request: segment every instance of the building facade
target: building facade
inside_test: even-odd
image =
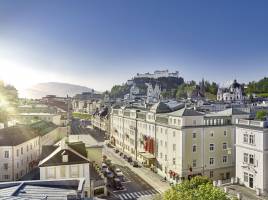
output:
[[[198,112],[192,109],[182,108],[176,111],[171,111],[169,107],[161,102],[156,104],[149,110],[144,110],[132,108],[121,108],[113,109],[111,115],[111,143],[122,152],[141,162],[146,166],[154,168],[159,174],[173,182],[178,182],[183,179],[202,174],[216,180],[221,179],[228,179],[234,176],[235,169],[234,156],[234,126],[233,124],[234,118],[246,117],[237,113],[237,115],[230,115],[231,112],[207,114]]]
[[[236,131],[236,176],[238,179],[240,184],[242,184],[249,188],[256,190],[257,194],[259,193],[263,194],[267,194],[268,190],[268,175],[267,171],[268,163],[268,121],[261,121],[241,119],[237,120]]]
[[[155,79],[163,77],[174,77],[178,78],[179,77],[179,73],[180,72],[176,71],[173,73],[171,73],[167,70],[155,70],[153,74],[149,73],[141,74],[138,73],[134,78],[150,78]]]
[[[229,88],[218,88],[217,96],[217,100],[220,101],[230,102],[237,101],[242,101],[244,100],[243,89],[241,85],[235,80],[234,81]]]
[[[40,140],[39,136],[29,129],[22,127],[8,127],[10,128],[1,129],[0,132],[1,137],[0,148],[0,158],[1,156],[0,163],[0,181],[13,181],[18,180],[31,170],[38,161],[40,153]]]

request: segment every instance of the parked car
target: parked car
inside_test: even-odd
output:
[[[109,170],[107,172],[106,170],[105,176],[108,178],[113,178],[114,177],[114,173]]]
[[[102,173],[106,172],[108,168],[108,166],[104,163],[102,163],[101,170]]]
[[[116,168],[114,171],[117,176],[122,176],[123,174],[121,170],[122,169]]]
[[[128,157],[127,161],[130,163],[133,161],[131,157]]]
[[[120,190],[123,189],[123,186],[119,178],[114,178],[113,181],[113,186],[116,190]]]
[[[117,153],[120,151],[118,149],[114,149],[114,152]]]
[[[133,167],[139,167],[139,165],[137,161],[134,161],[131,163]]]
[[[121,151],[119,155],[122,156],[123,156],[123,153]]]
[[[129,156],[125,155],[124,154],[123,159],[127,160],[129,158],[127,157]]]

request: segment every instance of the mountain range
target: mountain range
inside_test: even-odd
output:
[[[23,97],[34,99],[38,99],[43,97],[47,95],[55,95],[61,97],[65,97],[68,95],[72,97],[73,96],[77,94],[79,94],[83,92],[93,92],[98,93],[92,89],[85,86],[78,85],[66,83],[54,82],[48,82],[44,83],[40,83],[36,84],[25,90],[21,91],[19,91],[19,96],[25,98]]]

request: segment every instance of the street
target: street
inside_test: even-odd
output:
[[[124,175],[127,181],[123,182],[124,190],[120,191],[116,191],[111,189],[112,188],[108,188],[108,191],[112,194],[110,199],[118,199],[122,200],[133,199],[137,199],[138,197],[147,196],[151,196],[157,194],[158,192],[146,182],[138,175],[131,170],[132,166],[126,161],[117,154],[113,152],[112,148],[105,147],[103,151],[106,156],[110,159],[112,160],[113,164],[114,164],[119,168],[120,168]]]
[[[110,148],[105,145],[103,149],[103,154],[107,156],[107,158],[111,160],[113,164],[123,172],[125,179],[126,180],[122,183],[125,189],[119,191],[114,189],[110,187],[107,187],[108,190],[110,194],[106,199],[110,199],[113,200],[117,199],[122,200],[130,200],[130,199],[134,200],[140,198],[138,197],[142,197],[151,196],[157,194],[158,192],[138,175],[131,170],[132,166],[126,161],[124,159],[114,152],[112,148]],[[86,128],[83,128],[80,124],[79,120],[76,119],[72,121],[71,130],[73,135],[74,134],[89,134],[93,137],[99,142],[104,142],[104,140],[105,134],[102,132],[98,130]]]
[[[105,133],[103,131],[89,128],[84,128],[84,127],[80,125],[80,120],[78,119],[73,119],[71,122],[71,134],[77,135],[80,134],[90,134],[96,141],[100,142],[104,142],[105,140]]]

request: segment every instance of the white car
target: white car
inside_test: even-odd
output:
[[[103,173],[107,171],[108,169],[107,165],[104,163],[102,163],[101,171],[103,172]]]
[[[122,171],[118,168],[116,168],[115,171],[116,175],[119,176],[123,176],[123,175]]]

